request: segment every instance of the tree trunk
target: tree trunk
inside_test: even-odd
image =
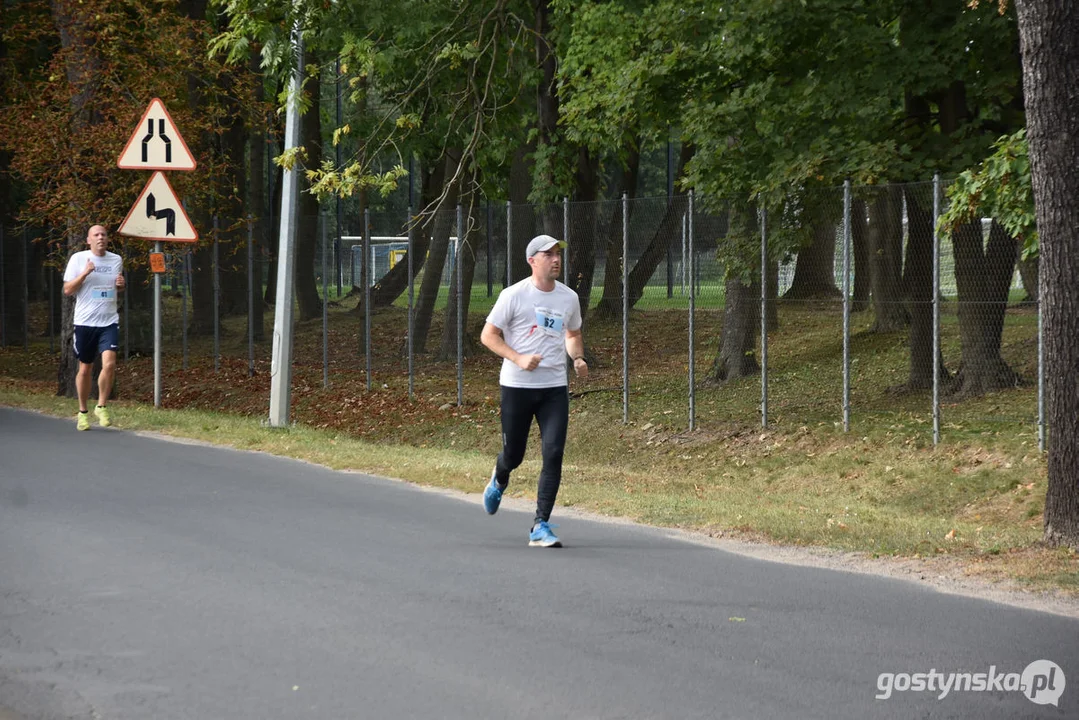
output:
[[[252,300],[248,315],[249,331],[257,342],[264,340],[264,311],[265,307],[262,296],[262,263],[261,242],[268,222],[265,192],[266,172],[265,168],[266,156],[265,134],[260,122],[256,127],[248,128],[248,141],[250,162],[249,181],[247,187],[247,213],[254,221],[249,229],[253,236],[249,240],[254,246],[250,255],[252,264],[250,270],[253,283],[250,300]],[[261,71],[261,53],[258,47],[252,46],[249,57],[249,70],[255,77],[255,101],[260,104],[264,101],[264,81]]]
[[[510,271],[510,285],[530,275],[531,269],[526,260],[525,252],[528,242],[532,239],[534,226],[531,218],[523,211],[529,208],[524,207],[533,190],[533,178],[531,154],[535,152],[535,146],[531,144],[517,149],[511,162],[510,173],[509,198],[515,209],[512,216],[512,222],[507,229],[510,234],[511,245],[507,261]]]
[[[372,308],[381,308],[388,307],[409,288],[409,265],[407,255],[372,286],[371,299]],[[421,207],[427,207],[435,201],[441,191],[445,178],[445,163],[435,161],[433,169],[427,170],[431,163],[423,162],[421,166]],[[429,225],[417,224],[413,231],[413,281],[423,268],[430,243]],[[362,297],[355,311],[363,313],[363,301]]]
[[[225,131],[219,141],[225,166],[221,174],[218,196],[222,243],[220,249],[220,299],[222,316],[230,316],[247,312],[247,259],[246,246],[247,234],[244,210],[243,188],[250,187],[247,171],[248,164],[246,156],[248,128],[236,96],[235,86],[242,80],[237,76],[246,71],[238,66],[222,76],[227,113]]]
[[[548,0],[534,0],[535,22],[535,45],[537,65],[542,75],[537,86],[537,154],[546,156],[539,166],[539,176],[535,179],[545,198],[549,198],[553,192],[557,192],[557,184],[555,172],[558,161],[554,154],[559,145],[559,140],[557,136],[559,115],[559,99],[557,90],[556,59],[550,36],[550,4]]]
[[[756,278],[749,282],[728,272],[725,284],[725,298],[724,317],[716,356],[708,375],[708,384],[718,384],[759,373],[760,367],[755,357],[756,339],[760,324],[760,270],[756,269]],[[737,238],[758,236],[759,229],[757,207],[752,204],[732,204],[729,212],[728,237],[738,242]],[[759,260],[749,262],[749,266],[759,265]]]
[[[932,213],[924,209],[918,198],[908,195],[908,243],[903,282],[906,293],[911,321],[910,328],[910,368],[907,389],[924,389],[932,387],[934,351],[933,338],[933,282],[932,278],[933,222]],[[944,383],[950,378],[941,356],[940,363],[940,379]]]
[[[194,222],[201,222],[195,218],[204,218],[202,226],[211,231],[200,233],[200,241],[192,251],[191,262],[191,310],[192,316],[189,332],[194,335],[211,335],[214,329],[213,244],[212,221],[208,215],[192,208],[191,214]]]
[[[6,225],[0,229],[3,261],[0,265],[0,285],[3,291],[2,305],[4,309],[4,313],[0,320],[4,333],[6,346],[22,347],[29,331],[26,325],[27,269],[26,255],[28,251],[25,232],[12,229]]]
[[[583,321],[588,317],[596,260],[597,239],[599,234],[596,199],[599,191],[599,158],[584,148],[580,148],[575,176],[576,182],[575,203],[571,205],[569,222],[570,234],[567,256],[569,264],[568,286],[577,293]]]
[[[468,324],[468,313],[476,263],[476,251],[475,244],[477,236],[473,211],[474,192],[467,192],[460,200],[463,215],[464,237],[459,238],[453,271],[450,275],[449,282],[447,308],[440,347],[437,359],[441,361],[454,360],[457,356],[458,311],[463,319],[462,328],[463,337],[462,350],[465,357],[474,353],[474,347],[469,334]],[[458,290],[457,272],[461,273],[462,294]],[[469,187],[475,187],[474,182],[469,182]],[[457,234],[455,225],[454,235]]]
[[[50,262],[55,262],[55,248],[51,242],[46,260],[45,271],[53,277],[52,288],[47,290],[51,295],[50,309],[51,317],[46,319],[45,331],[48,333],[51,322],[51,332],[54,337],[58,337],[62,322],[63,304],[64,299],[62,290],[63,280],[62,272]],[[125,296],[122,301],[126,313],[127,301],[125,289]],[[61,352],[65,349],[61,347],[59,348]]]
[[[315,264],[316,250],[319,244],[319,201],[315,195],[307,191],[306,183],[303,182],[298,205],[297,232],[295,252],[295,288],[298,304],[298,321],[302,322],[320,318],[322,313],[322,304],[316,280]],[[319,168],[322,162],[321,115],[321,80],[317,77],[308,85],[310,96],[310,106],[302,121],[302,143],[306,152],[305,166],[309,168]],[[318,66],[318,56],[309,52],[308,61],[312,66]]]
[[[778,260],[769,259],[766,278],[768,282],[766,296],[767,300],[765,308],[765,316],[768,333],[779,329],[778,303],[779,271],[779,264]]]
[[[280,242],[280,215],[283,191],[283,168],[275,166],[275,179],[271,204],[271,208],[268,214],[270,225],[268,236],[270,241],[267,251],[268,266],[264,296],[264,304],[269,307],[273,307],[276,301],[277,263],[277,258]]]
[[[708,375],[709,384],[722,384],[728,381],[758,374],[761,369],[755,357],[756,338],[759,326],[759,308],[760,286],[758,280],[748,284],[738,278],[728,277],[725,286],[726,295],[723,326],[718,351]]]
[[[871,257],[866,203],[862,200],[853,200],[851,211],[851,229],[854,263],[854,283],[851,307],[852,312],[862,312],[868,309],[871,296]]]
[[[1071,0],[1017,0],[1033,189],[1042,262],[1039,295],[1042,301],[1046,368],[1045,379],[1047,420],[1051,431],[1048,453],[1048,483],[1044,516],[1044,539],[1049,543],[1079,548],[1079,392],[1079,283],[1079,196],[1074,190],[1079,184],[1079,116],[1075,111],[1075,79],[1079,74],[1079,5]]]
[[[869,208],[870,218],[867,236],[870,256],[870,275],[871,295],[874,313],[874,324],[870,332],[894,332],[906,328],[910,319],[902,297],[902,211],[898,189],[882,189]]]
[[[835,265],[836,223],[822,211],[818,211],[818,216],[812,227],[812,244],[801,249],[798,253],[794,278],[791,286],[783,296],[785,300],[834,300],[843,296],[835,284]]]
[[[613,205],[606,245],[603,294],[595,310],[594,318],[609,320],[622,317],[623,293],[622,281],[623,265],[628,259],[623,257],[623,211],[622,198],[624,193],[631,202],[635,198],[640,166],[640,157],[639,150],[636,146],[628,149],[628,158],[622,176],[618,194],[618,201]],[[628,221],[632,219],[635,203],[629,202],[628,211],[625,215]]]
[[[450,181],[454,185],[446,190],[444,203],[433,211],[433,216],[428,218],[425,224],[431,226],[431,239],[415,309],[413,346],[416,353],[426,352],[427,337],[432,323],[435,305],[441,285],[448,252],[449,237],[453,229],[455,218],[454,206],[458,197],[458,181]],[[453,178],[459,154],[447,152],[442,161],[445,165],[444,177]]]
[[[52,16],[60,37],[61,46],[66,52],[65,74],[71,90],[71,117],[70,130],[72,134],[84,133],[100,120],[95,111],[95,78],[102,64],[88,30],[90,9],[70,0],[52,0],[51,7]],[[57,396],[76,397],[75,379],[78,363],[72,349],[74,329],[74,298],[66,297],[63,304],[57,382]],[[86,231],[92,222],[87,208],[72,206],[70,220],[66,231],[68,252],[64,259],[65,265],[69,255],[85,247]]]
[[[355,94],[359,96],[350,114],[362,123],[366,115],[368,92],[368,81],[366,77],[359,77]],[[369,205],[368,190],[362,186],[355,194],[357,215],[361,223],[360,235],[365,236],[369,229],[365,226]],[[353,311],[357,314],[365,314],[366,291],[362,283],[356,284],[357,277],[354,273],[350,295],[359,295],[359,302]],[[356,162],[360,167],[366,167],[366,143],[362,137],[357,139]],[[367,275],[366,283],[370,283],[378,279],[371,277],[370,255],[360,261],[360,279]],[[362,336],[366,328],[361,329],[361,342],[367,342]]]
[[[129,319],[122,318],[131,333],[125,338],[130,353],[145,356],[152,356],[154,348],[153,327],[153,275],[145,264],[140,267],[134,267],[134,263],[128,263],[125,257],[125,267],[131,267],[127,272],[127,285],[123,293],[124,312],[129,315]]]
[[[1026,260],[1020,260],[1018,265],[1021,281],[1026,294],[1022,302],[1028,302],[1037,303],[1039,295],[1038,289],[1039,285],[1039,257],[1036,256]]]
[[[200,229],[200,238],[196,246],[192,248],[191,265],[191,321],[189,332],[194,335],[212,334],[214,327],[213,232],[213,212],[207,203],[199,201],[186,208],[194,227]],[[205,113],[205,79],[196,74],[193,68],[187,75],[188,105],[193,114]],[[207,0],[182,0],[181,5],[182,14],[193,20],[205,20]],[[203,147],[212,148],[217,146],[216,139],[208,129],[201,133],[200,143]]]
[[[1009,367],[1000,354],[1005,315],[1011,283],[1020,246],[995,220],[991,226],[988,243],[983,243],[981,222],[963,225],[952,234],[958,295],[958,316],[962,353],[961,363],[948,393],[960,397],[976,396],[989,391],[1013,387],[1021,383],[1021,377]]]
[[[634,265],[629,274],[629,306],[633,308],[643,295],[648,282],[652,277],[660,263],[666,259],[668,248],[675,237],[679,235],[682,215],[688,210],[687,195],[673,195],[668,198],[666,210],[659,226],[653,235],[647,247]],[[686,165],[693,156],[695,149],[691,144],[685,143],[681,148],[676,177],[681,178],[684,174]]]

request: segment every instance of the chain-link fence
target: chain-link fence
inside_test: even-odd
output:
[[[774,207],[688,195],[537,205],[483,202],[426,213],[366,212],[355,228],[339,225],[333,212],[302,219],[296,249],[294,364],[297,374],[347,388],[407,387],[410,397],[437,386],[460,403],[487,391],[497,373],[477,340],[484,320],[500,290],[528,275],[525,244],[539,232],[567,239],[562,280],[580,296],[586,316],[585,339],[593,373],[588,392],[604,394],[611,417],[688,426],[833,424],[848,429],[868,424],[922,425],[936,439],[954,423],[993,421],[1036,432],[1043,442],[1037,260],[1021,260],[1019,243],[988,217],[941,238],[935,227],[945,201],[939,182],[805,190]],[[162,316],[165,370],[245,365],[250,375],[271,362],[278,218],[215,222],[195,247],[177,244],[166,248]],[[62,275],[66,254],[42,232],[4,227],[0,249],[0,344],[8,354],[45,346],[58,353]],[[133,362],[152,353],[152,299],[143,243],[120,239],[111,248],[125,255],[130,280],[121,320],[122,360]]]

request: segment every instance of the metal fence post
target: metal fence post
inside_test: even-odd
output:
[[[768,256],[767,249],[767,209],[761,206],[760,211],[761,241],[761,261],[762,271],[760,320],[761,324],[761,428],[768,428],[768,341],[767,308],[767,284],[765,280]]]
[[[622,198],[622,228],[623,242],[622,265],[622,304],[623,308],[622,317],[623,361],[623,424],[629,423],[629,339],[628,316],[629,306],[628,297],[628,193],[624,192]]]
[[[687,214],[683,212],[681,227],[681,236],[682,242],[681,246],[682,252],[681,270],[680,277],[681,284],[680,289],[683,296],[685,295],[688,272],[687,264],[688,260],[687,239]]]
[[[7,326],[6,305],[5,299],[6,293],[5,277],[4,248],[6,236],[4,226],[0,222],[0,347],[7,347],[6,330]]]
[[[183,285],[181,297],[182,307],[182,367],[185,372],[188,368],[188,319],[187,304],[188,298],[191,294],[192,286],[191,252],[186,250],[181,257],[183,281]]]
[[[342,269],[341,246],[342,206],[340,194],[335,194],[335,233],[334,248],[335,270],[338,300],[342,294]],[[335,119],[337,128],[342,128],[341,62],[339,56],[335,63]],[[342,148],[340,143],[335,143],[335,170],[340,171],[342,164]]]
[[[121,248],[124,260],[123,265],[123,274],[125,282],[125,294],[123,320],[124,324],[123,337],[124,361],[128,361],[129,357],[130,317],[130,301],[127,294],[131,292],[130,286],[128,283],[129,276],[127,258],[127,241],[126,237],[122,242]]]
[[[363,252],[364,256],[362,265],[364,288],[364,299],[365,313],[364,311],[366,374],[366,388],[368,392],[372,389],[372,357],[371,334],[371,299],[370,294],[372,270],[370,260],[371,247],[370,222],[370,208],[364,208],[364,248]]]
[[[23,236],[23,307],[24,351],[28,351],[29,347],[30,325],[29,300],[29,246],[30,242],[27,231],[24,227]]]
[[[932,288],[933,296],[932,300],[933,330],[932,334],[933,350],[933,377],[932,400],[933,444],[937,445],[940,441],[940,378],[939,374],[941,360],[940,353],[940,239],[937,226],[941,208],[941,198],[940,193],[941,187],[939,174],[935,174],[933,181],[933,231]]]
[[[215,214],[213,221],[214,236],[213,241],[213,299],[214,321],[214,367],[215,373],[219,371],[220,365],[220,288],[219,265],[219,218]]]
[[[54,282],[56,271],[46,263],[45,268],[48,279],[48,308],[49,318],[48,322],[49,334],[49,348],[50,354],[54,353],[55,340],[54,337],[55,332],[54,323]],[[125,321],[126,319],[126,301],[125,303]]]
[[[324,214],[322,218],[321,247],[322,303],[323,369],[323,385],[325,389],[329,386],[328,373],[328,296],[327,257],[328,251],[326,242],[327,236],[326,229],[327,219]]]
[[[691,285],[689,300],[689,325],[688,329],[689,339],[688,372],[689,396],[689,427],[691,431],[696,429],[695,416],[695,309],[696,293]],[[690,257],[693,257],[693,218],[695,202],[695,190],[690,189],[688,199],[688,212],[683,215],[684,220],[683,227],[688,229],[683,236],[688,243]],[[684,246],[683,251],[684,257],[686,251]]]
[[[562,259],[563,275],[563,282],[568,285],[569,279],[569,202],[568,196],[564,196],[563,201],[563,236],[562,240],[567,245]]]
[[[842,407],[844,432],[849,432],[851,411],[850,404],[850,387],[851,383],[850,372],[850,261],[851,225],[851,183],[849,179],[844,182],[843,229],[843,394]]]
[[[512,205],[511,201],[507,200],[506,205],[506,220],[507,224],[506,241],[506,271],[505,276],[506,278],[505,287],[509,287],[512,283],[511,261],[512,253]]]
[[[255,373],[254,356],[254,329],[253,324],[255,320],[254,313],[254,239],[253,218],[249,213],[247,221],[248,236],[247,241],[247,269],[248,291],[248,345],[249,377],[253,377]]]
[[[413,338],[414,332],[413,328],[414,320],[414,278],[413,265],[414,245],[413,241],[414,221],[411,204],[408,208],[407,233],[408,250],[407,248],[408,291],[407,336],[408,392],[410,400],[414,399],[414,359]]]
[[[456,210],[456,224],[457,228],[454,259],[456,274],[456,291],[457,295],[456,316],[457,383],[457,404],[459,408],[463,403],[463,282],[461,253],[463,244],[463,229],[462,206],[458,204]]]
[[[668,123],[667,131],[666,146],[666,194],[668,206],[669,208],[673,202],[673,187],[674,183],[673,150],[670,135],[670,127]],[[668,241],[666,251],[666,263],[667,297],[670,300],[673,296],[673,277],[671,243]]]
[[[492,297],[493,293],[492,270],[493,272],[493,247],[492,228],[493,224],[492,209],[489,200],[486,203],[486,229],[487,251],[486,266],[487,264],[487,297]]]

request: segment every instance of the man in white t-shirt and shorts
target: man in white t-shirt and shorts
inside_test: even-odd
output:
[[[87,239],[89,249],[77,252],[70,258],[64,276],[63,292],[67,296],[75,296],[74,325],[74,350],[79,362],[76,385],[80,409],[77,418],[77,430],[89,430],[88,405],[91,387],[93,364],[99,354],[103,358],[98,380],[98,403],[94,412],[102,428],[112,424],[106,405],[114,382],[119,333],[119,321],[117,295],[125,286],[122,257],[107,250],[109,240],[107,231],[103,226],[95,225],[89,229]]]
[[[588,367],[584,357],[581,310],[576,292],[557,280],[561,272],[562,252],[567,244],[548,235],[539,235],[528,243],[526,254],[532,272],[531,276],[503,290],[487,318],[480,341],[503,360],[500,376],[503,448],[484,493],[484,506],[489,515],[496,513],[509,480],[509,476],[522,462],[533,417],[539,426],[542,444],[542,470],[539,477],[536,512],[528,545],[540,547],[562,547],[549,522],[559,488],[569,417],[566,353],[572,358],[575,373],[582,378],[587,377]]]

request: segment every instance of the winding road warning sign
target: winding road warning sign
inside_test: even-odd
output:
[[[195,169],[197,164],[195,160],[160,99],[154,98],[149,104],[140,121],[128,141],[117,162],[117,166],[122,169],[163,170],[190,171]]]
[[[119,234],[131,237],[153,240],[180,242],[196,242],[198,235],[178,198],[162,172],[158,171],[153,174],[118,230]]]

